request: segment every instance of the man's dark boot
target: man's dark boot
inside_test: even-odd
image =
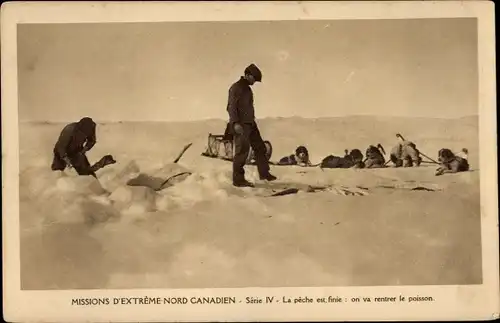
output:
[[[254,187],[254,184],[253,184],[245,179],[240,179],[236,180],[233,180],[233,186],[238,187]]]
[[[268,174],[262,175],[260,176],[260,180],[273,181],[277,179],[278,178],[273,175],[269,173],[266,173]]]

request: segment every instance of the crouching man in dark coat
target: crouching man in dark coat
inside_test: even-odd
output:
[[[242,77],[230,87],[228,101],[227,109],[229,116],[229,130],[233,135],[235,149],[233,159],[233,185],[239,187],[250,187],[254,185],[247,181],[244,176],[245,172],[244,170],[250,147],[253,149],[260,179],[270,181],[276,180],[276,177],[270,174],[270,170],[269,163],[266,157],[266,147],[255,121],[255,117],[253,93],[251,87],[256,82],[261,82],[262,78],[262,73],[256,65],[252,64],[246,68]]]
[[[85,153],[93,148],[96,143],[96,124],[90,117],[84,117],[79,121],[66,125],[61,132],[53,150],[54,157],[51,167],[52,171],[62,171],[67,167],[73,167],[79,175],[90,175],[96,177],[95,171],[107,165],[117,163],[111,155],[107,155],[102,158],[95,164],[91,166],[85,154]]]

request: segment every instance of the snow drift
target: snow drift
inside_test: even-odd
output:
[[[416,143],[419,149],[434,158],[440,148],[446,147],[456,151],[464,147],[469,149],[472,172],[436,177],[433,166],[408,169],[376,169],[368,170],[271,167],[280,181],[308,185],[331,185],[333,190],[268,198],[261,197],[263,189],[238,189],[231,186],[231,163],[202,157],[208,133],[222,133],[225,127],[225,121],[213,120],[185,123],[111,123],[98,125],[97,144],[88,155],[91,162],[111,153],[118,162],[98,171],[98,179],[77,176],[73,169],[55,173],[50,170],[52,147],[63,124],[20,123],[20,208],[23,288],[76,288],[294,286],[362,284],[454,284],[479,282],[481,278],[480,256],[479,173],[478,168],[478,121],[475,117],[452,120],[355,117],[311,120],[298,118],[261,120],[260,125],[262,136],[273,144],[273,161],[291,153],[299,145],[307,145],[313,164],[330,154],[343,155],[343,150],[357,148],[364,152],[368,145],[380,143],[389,151],[398,132]],[[181,173],[190,173],[175,178],[162,190],[153,189],[156,183]],[[246,177],[253,182],[258,178],[255,166],[247,166]],[[194,143],[177,164],[172,163],[184,145]],[[366,192],[351,196],[345,192]],[[452,254],[453,262],[446,261]]]

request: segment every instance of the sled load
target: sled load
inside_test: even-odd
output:
[[[218,135],[210,133],[208,135],[208,142],[206,151],[201,155],[210,158],[215,158],[228,161],[232,161],[234,154],[234,144],[232,135],[226,130],[225,135]],[[272,146],[269,141],[265,140],[264,143],[266,147],[266,157],[269,162],[272,155]],[[252,148],[250,148],[247,159],[246,164],[252,164],[255,162],[254,155]]]

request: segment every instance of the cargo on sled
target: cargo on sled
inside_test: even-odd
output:
[[[201,155],[206,157],[219,159],[227,161],[232,161],[234,154],[234,144],[233,137],[229,130],[229,123],[226,127],[225,133],[223,135],[219,135],[210,133],[208,135],[208,143],[206,151]],[[272,155],[273,148],[269,140],[263,140],[266,147],[266,157],[269,162]],[[246,164],[255,164],[254,152],[251,146],[247,157]]]

